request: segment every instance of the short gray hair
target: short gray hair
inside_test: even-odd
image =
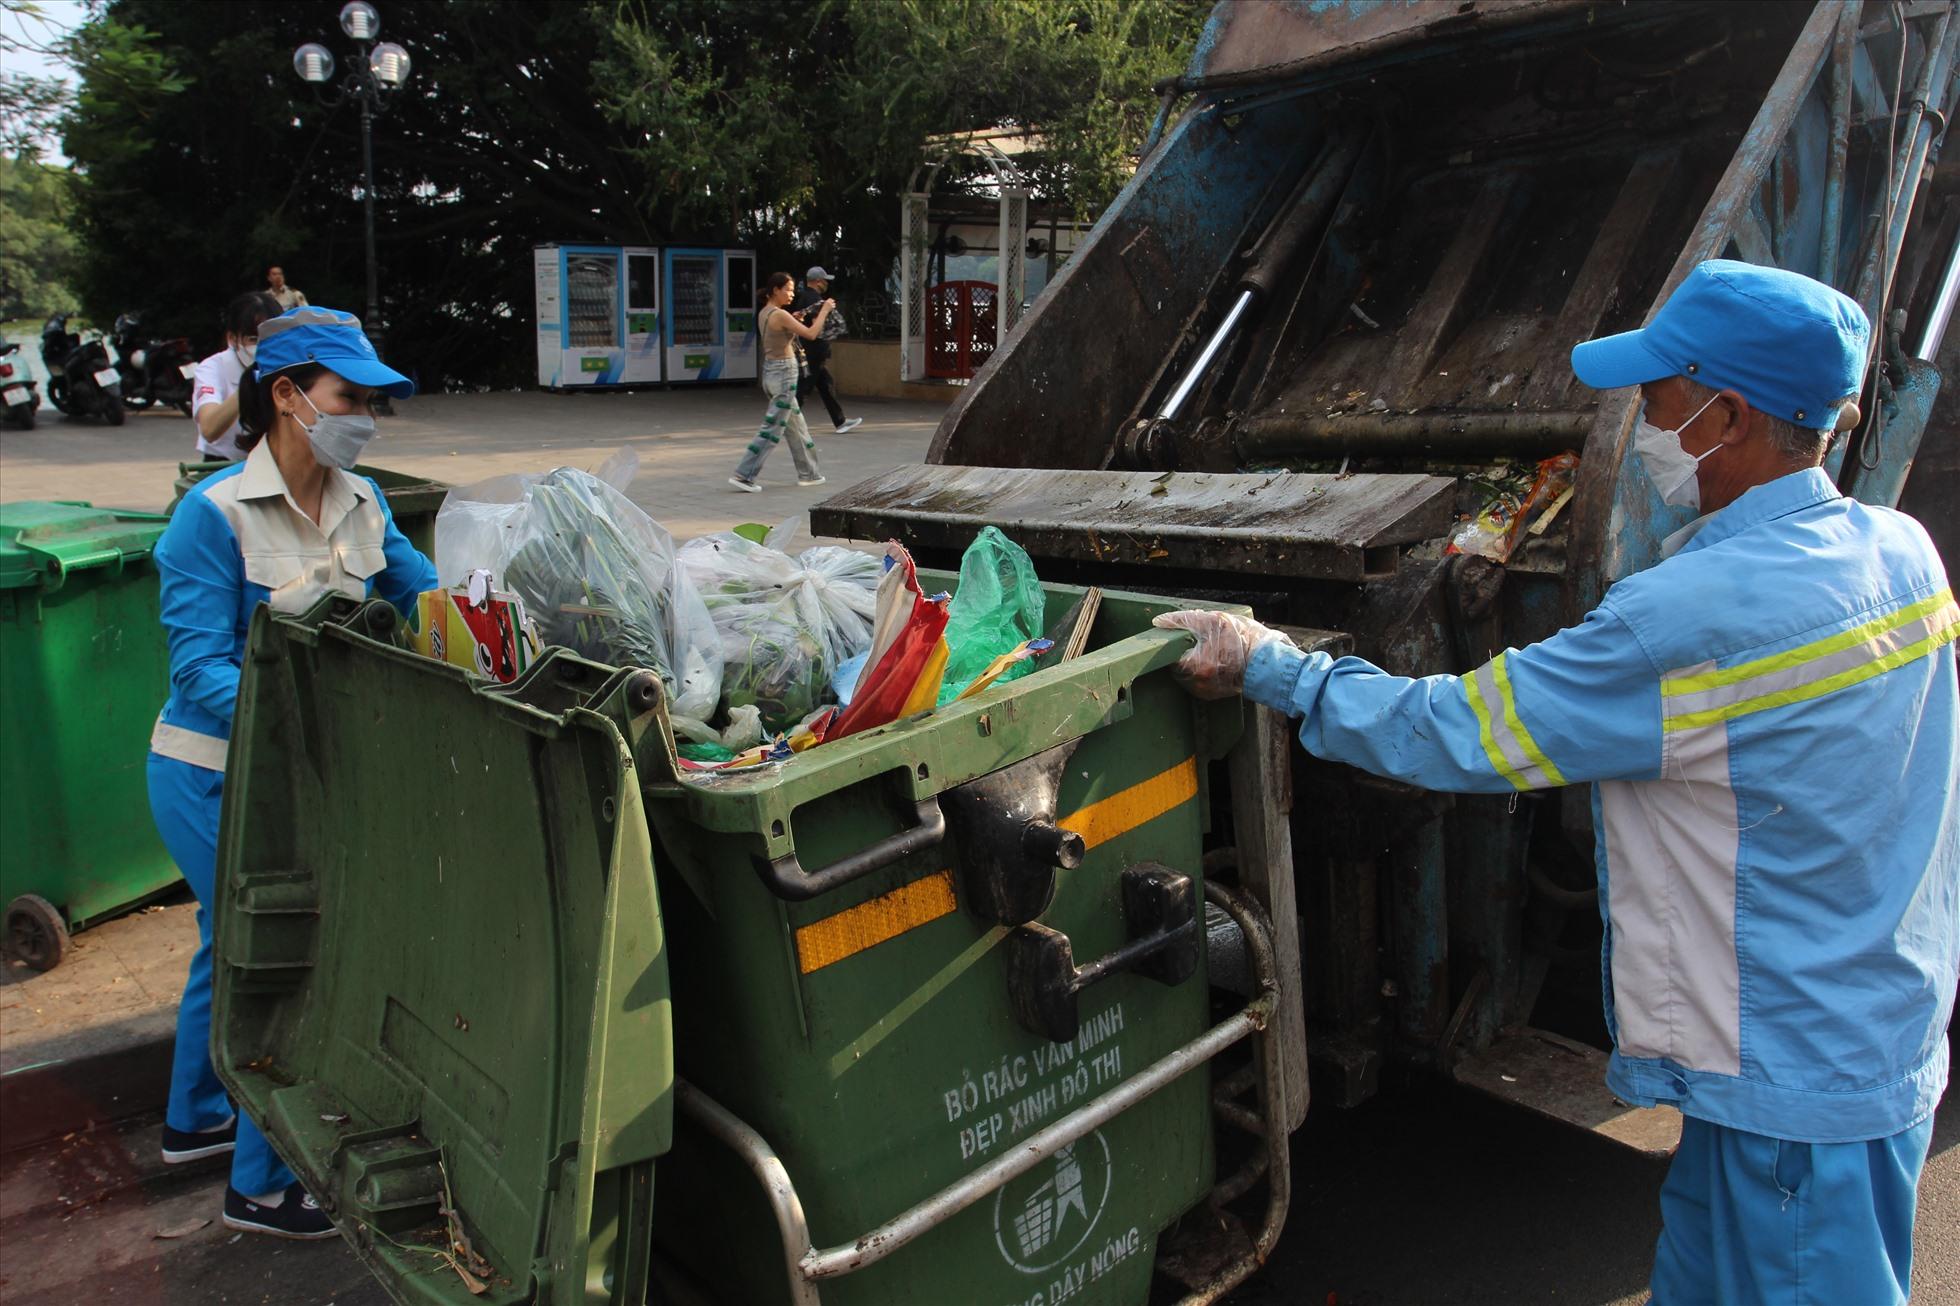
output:
[[[1847,395],[1829,407],[1832,423],[1821,429],[1811,429],[1756,409],[1765,420],[1768,435],[1773,446],[1790,463],[1809,467],[1822,462],[1835,426],[1835,420],[1844,403],[1855,400],[1856,395]],[[1691,407],[1701,407],[1719,393],[1716,389],[1684,376],[1682,380],[1687,388]]]

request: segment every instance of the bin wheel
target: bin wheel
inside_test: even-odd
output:
[[[70,935],[60,912],[43,897],[26,893],[12,900],[6,908],[4,937],[0,943],[7,957],[40,972],[52,970],[63,960],[70,945]]]

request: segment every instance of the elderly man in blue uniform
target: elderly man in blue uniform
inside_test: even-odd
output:
[[[1394,677],[1359,659],[1302,652],[1256,622],[1222,613],[1175,613],[1158,620],[1198,636],[1178,667],[1198,694],[1236,693],[1303,719],[1300,740],[1312,754],[1439,791],[1502,792],[1593,782],[1613,1091],[1628,1103],[1677,1105],[1686,1120],[1662,1196],[1663,1227],[1651,1280],[1655,1303],[1891,1303],[1907,1299],[1917,1185],[1949,1068],[1946,1041],[1960,951],[1960,768],[1954,655],[1960,615],[1934,547],[1912,518],[1842,497],[1820,465],[1832,430],[1862,381],[1870,327],[1856,303],[1807,277],[1733,261],[1698,265],[1646,328],[1576,346],[1572,367],[1593,388],[1640,386],[1644,405],[1634,445],[1662,498],[1703,514],[1666,544],[1664,561],[1615,584],[1581,624],[1459,676]]]

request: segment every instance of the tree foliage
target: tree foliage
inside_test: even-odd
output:
[[[0,157],[0,319],[39,318],[74,308],[73,295],[66,283],[74,268],[78,242],[71,225],[69,193],[65,173],[27,157]]]
[[[1042,184],[1089,213],[1113,195],[1156,107],[1149,85],[1181,67],[1210,0],[560,0],[383,0],[383,37],[409,49],[415,73],[373,125],[379,258],[388,354],[428,384],[518,384],[530,374],[530,246],[549,241],[754,244],[767,265],[843,264],[857,294],[881,284],[898,250],[898,199],[929,135],[1013,123],[1038,129],[1052,145]],[[335,0],[108,0],[73,41],[81,89],[65,120],[64,148],[87,179],[76,200],[85,249],[75,288],[96,319],[137,308],[155,328],[212,342],[220,305],[278,262],[314,302],[364,311],[359,116],[352,103],[329,104],[291,72],[291,50],[316,39],[345,61],[353,47],[337,30]]]
[[[846,293],[862,297],[881,289],[900,249],[898,205],[931,136],[1009,125],[1039,133],[1047,148],[1026,162],[1038,192],[1093,217],[1118,191],[1157,108],[1152,84],[1183,69],[1211,0],[643,0],[622,7],[614,21],[616,44],[597,81],[608,113],[631,130],[628,154],[643,167],[643,203],[662,230],[734,230],[779,265],[796,271],[813,260],[846,274]],[[955,172],[941,179],[941,188],[957,188],[968,180]]]
[[[40,317],[71,308],[73,296],[65,283],[73,271],[78,244],[71,225],[71,197],[68,171],[41,162],[43,147],[55,138],[57,123],[72,101],[67,84],[59,78],[32,76],[17,71],[17,55],[58,53],[52,43],[52,27],[32,0],[0,0],[10,26],[0,33],[0,319]]]
[[[33,76],[19,72],[16,65],[29,53],[45,56],[59,54],[52,36],[53,27],[35,0],[0,0],[0,12],[11,20],[11,30],[0,29],[0,154],[23,160],[38,159],[45,143],[55,138],[58,121],[71,99],[66,83],[58,78]]]

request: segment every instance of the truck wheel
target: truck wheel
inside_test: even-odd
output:
[[[35,894],[25,894],[14,899],[5,910],[4,936],[0,938],[0,948],[10,960],[18,961],[36,971],[47,972],[61,963],[70,945],[70,936],[60,913],[45,899]]]

